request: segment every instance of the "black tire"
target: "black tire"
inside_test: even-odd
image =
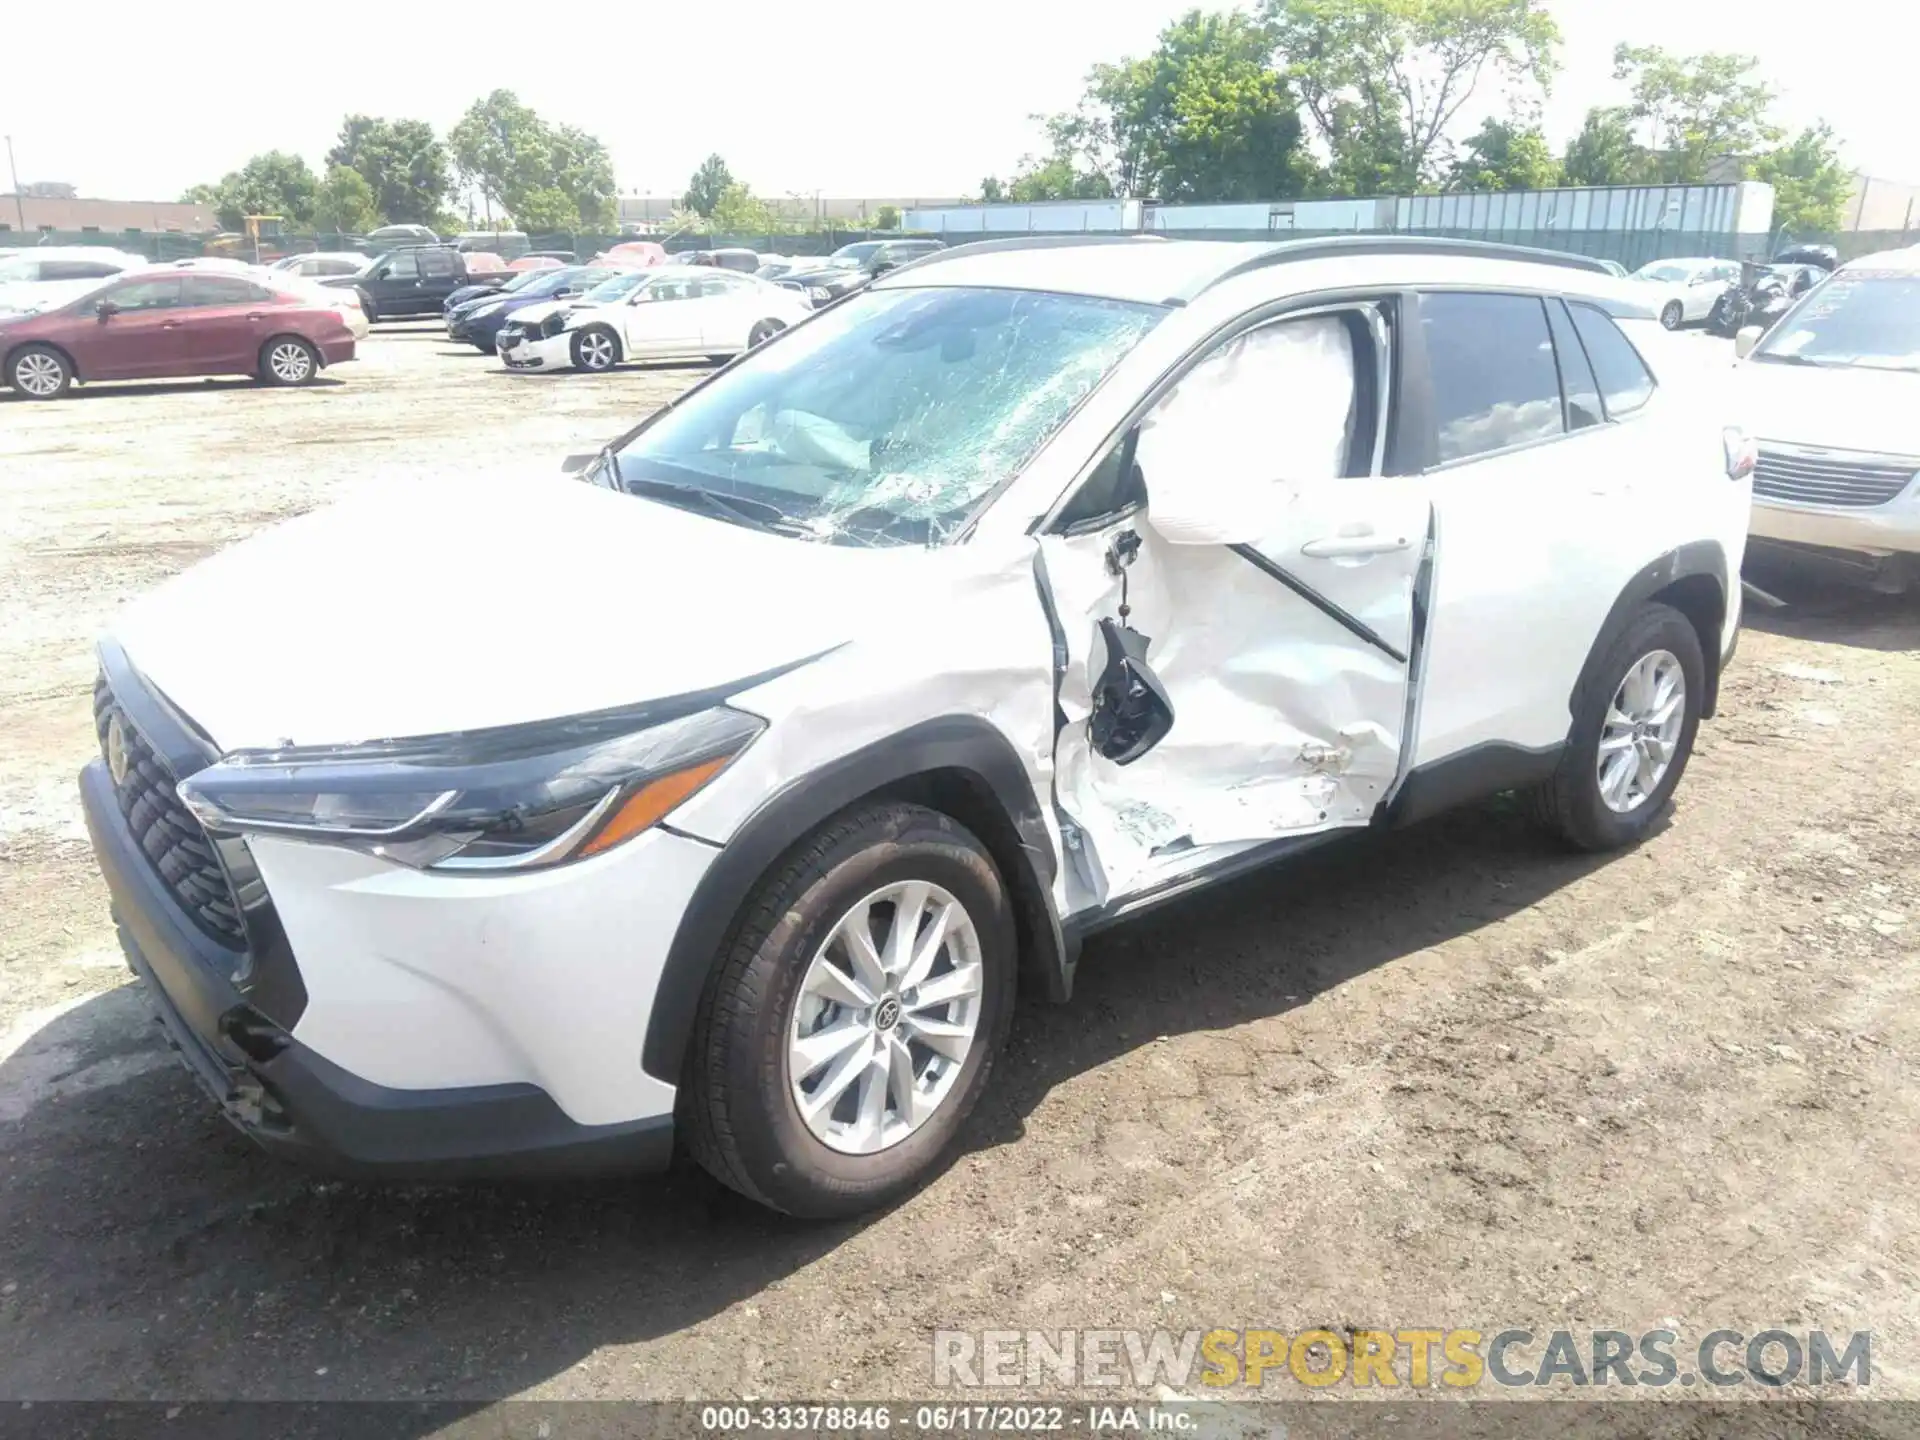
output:
[[[380,319],[376,306],[372,297],[364,291],[357,291],[364,317],[370,326]]]
[[[603,373],[617,366],[623,357],[619,338],[610,328],[600,325],[587,327],[575,334],[571,344],[572,361],[576,368],[589,373]],[[603,338],[611,344],[604,348],[588,341]]]
[[[757,347],[786,328],[784,322],[773,318],[764,318],[754,325],[748,336],[748,349]]]
[[[887,1204],[925,1182],[947,1162],[963,1124],[986,1086],[1013,1009],[1017,964],[1014,922],[1009,897],[989,854],[975,837],[950,817],[913,804],[877,803],[844,812],[788,853],[762,881],[747,906],[698,1006],[682,1097],[684,1127],[693,1157],[719,1180],[759,1203],[809,1219],[849,1215]],[[983,976],[976,1038],[941,1106],[907,1137],[876,1153],[853,1155],[831,1148],[807,1129],[790,1092],[787,1040],[802,980],[813,957],[851,906],[876,889],[906,879],[939,885],[966,908],[978,934]]]
[[[1684,308],[1679,301],[1669,301],[1660,312],[1660,322],[1668,331],[1676,331],[1684,325]]]
[[[1689,619],[1668,605],[1656,603],[1643,607],[1596,653],[1580,683],[1569,741],[1553,777],[1525,796],[1535,819],[1578,849],[1598,852],[1624,848],[1643,839],[1661,819],[1686,769],[1698,728],[1707,679],[1700,639]],[[1611,809],[1602,796],[1598,768],[1599,747],[1607,716],[1625,676],[1639,660],[1661,650],[1678,659],[1685,682],[1684,718],[1668,768],[1657,784],[1635,807],[1625,813]]]
[[[32,400],[50,400],[59,398],[67,393],[73,381],[73,367],[67,356],[52,346],[32,344],[22,347],[7,358],[6,383],[19,395]]]
[[[267,340],[259,350],[257,377],[262,384],[270,386],[296,386],[309,384],[318,378],[322,365],[321,357],[313,345],[303,338],[295,335],[278,335]]]
[[[476,350],[485,355],[493,355],[497,353],[497,347],[491,344],[475,341],[471,342]]]

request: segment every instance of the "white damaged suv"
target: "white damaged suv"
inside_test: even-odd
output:
[[[1275,243],[988,241],[908,265],[758,347],[613,443],[569,479],[417,486],[301,517],[209,559],[128,608],[102,643],[96,706],[102,753],[81,775],[86,813],[128,953],[184,1055],[233,1120],[270,1147],[395,1175],[663,1164],[677,1137],[725,1183],[784,1211],[827,1216],[885,1203],[937,1168],[986,1085],[1018,992],[1065,1001],[1085,936],[1150,906],[1357,829],[1404,824],[1491,792],[1520,789],[1566,841],[1603,851],[1644,837],[1672,797],[1735,642],[1753,447],[1662,382],[1661,329],[1640,288],[1571,257],[1459,242],[1383,238]]]

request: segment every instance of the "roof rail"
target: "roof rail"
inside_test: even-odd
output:
[[[1499,242],[1390,233],[1359,233],[1341,236],[1275,242],[1257,254],[1228,267],[1199,283],[1178,298],[1186,302],[1227,279],[1275,264],[1293,261],[1361,255],[1437,255],[1528,262],[1609,275],[1603,262],[1594,257]]]

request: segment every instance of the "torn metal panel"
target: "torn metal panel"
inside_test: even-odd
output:
[[[1354,444],[1353,349],[1340,320],[1317,316],[1241,336],[1187,378],[1144,428],[1139,448],[1150,509],[1124,523],[1139,539],[1129,564],[1110,564],[1116,531],[1041,539],[1052,596],[1068,655],[1060,686],[1055,782],[1062,810],[1086,834],[1099,867],[1092,886],[1102,904],[1269,839],[1367,823],[1398,773],[1406,723],[1415,572],[1424,557],[1431,510],[1417,480],[1341,475]],[[1144,657],[1169,699],[1175,721],[1153,747],[1120,765],[1101,753],[1092,734],[1093,699],[1109,657],[1103,634],[1120,612],[1124,587],[1129,627],[1153,640]],[[1234,552],[1245,543],[1267,562],[1258,567]],[[1273,578],[1276,567],[1299,580],[1292,588]]]

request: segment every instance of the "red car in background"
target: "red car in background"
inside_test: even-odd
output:
[[[246,276],[177,268],[128,272],[79,298],[39,311],[0,314],[0,383],[31,399],[55,399],[76,382],[233,374],[253,375],[267,385],[296,385],[311,382],[325,366],[355,358],[355,340],[338,310],[316,302],[311,296],[274,289]]]

